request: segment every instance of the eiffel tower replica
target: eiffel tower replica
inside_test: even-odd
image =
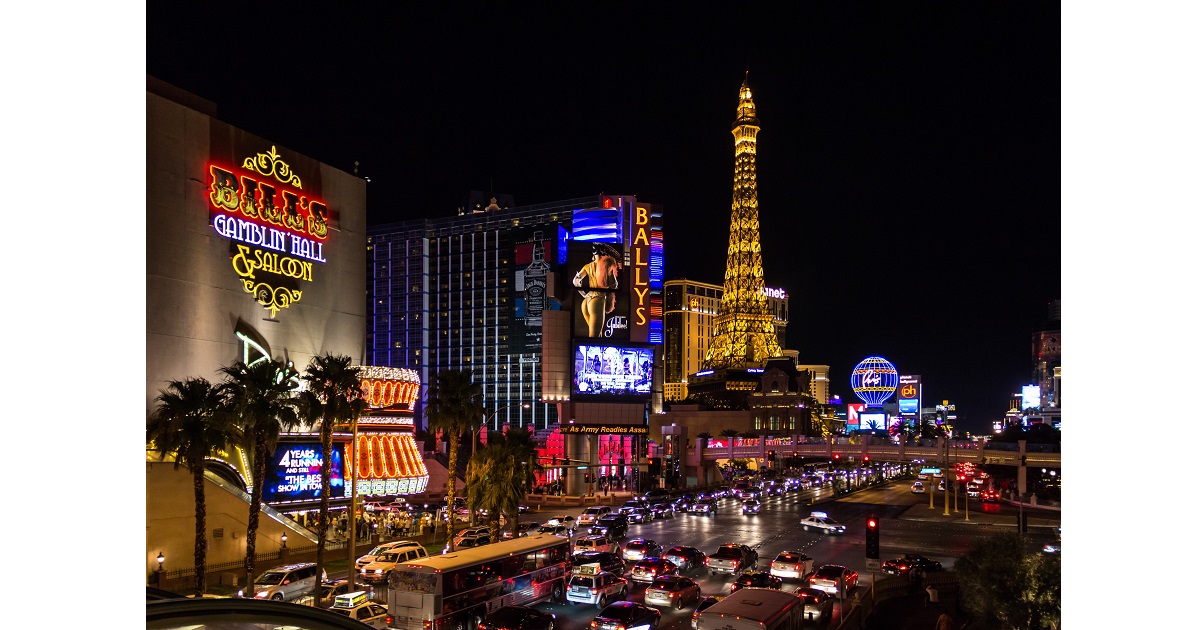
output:
[[[723,294],[714,323],[715,331],[702,364],[704,370],[738,370],[765,366],[768,359],[783,356],[763,290],[764,286],[761,251],[756,172],[756,137],[760,128],[748,80],[748,73],[740,88],[737,115],[732,131],[735,141],[735,166],[731,225]]]

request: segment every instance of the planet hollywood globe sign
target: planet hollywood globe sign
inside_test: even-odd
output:
[[[852,371],[851,376],[851,385],[854,392],[868,407],[879,407],[895,393],[899,382],[899,375],[895,366],[883,357],[871,356],[858,363]]]

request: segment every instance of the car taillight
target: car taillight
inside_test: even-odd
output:
[[[705,565],[708,566],[710,562],[710,560],[709,558],[705,558]]]
[[[391,615],[387,615],[385,618],[386,625],[390,627],[391,626],[393,625],[393,618]]]
[[[595,628],[598,627],[598,623],[597,622],[593,620],[594,621],[590,622],[590,626],[591,628]]]
[[[594,595],[598,593],[598,589],[594,588],[590,589],[591,594],[593,594]]]
[[[487,630],[485,624],[481,623],[477,626],[477,630]],[[391,623],[390,619],[389,618],[389,622],[388,623],[390,627]]]
[[[733,568],[737,568],[739,563],[739,561],[737,560],[733,560],[732,562]]]

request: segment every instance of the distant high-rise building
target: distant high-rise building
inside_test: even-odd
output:
[[[1040,326],[1040,330],[1033,334],[1032,352],[1033,364],[1033,384],[1040,386],[1041,404],[1041,413],[1049,422],[1058,423],[1061,405],[1061,340],[1061,300],[1053,300],[1048,306],[1048,319]]]
[[[707,350],[703,363],[704,369],[738,369],[763,366],[769,358],[783,356],[764,292],[756,172],[756,138],[759,128],[747,74],[739,92],[737,115],[732,131],[735,141],[735,167],[731,225],[723,292],[715,321],[714,337]]]
[[[620,289],[642,299],[645,304],[623,301],[629,331],[640,325],[638,342],[662,342],[661,299],[662,243],[661,212],[656,205],[637,202],[633,196],[600,195],[526,206],[513,206],[512,196],[468,194],[457,215],[367,227],[367,364],[410,368],[419,372],[423,390],[416,417],[421,420],[424,392],[442,369],[470,370],[484,389],[484,405],[493,415],[487,428],[496,430],[506,423],[541,430],[557,422],[562,394],[544,391],[543,325],[551,311],[564,311],[569,281],[577,269],[568,268],[567,254],[570,241],[623,244],[624,266],[638,272]],[[635,239],[648,239],[647,252],[640,251]],[[635,224],[642,220],[649,224],[642,237]],[[569,353],[554,360],[569,366]],[[632,294],[636,282],[647,285]]]

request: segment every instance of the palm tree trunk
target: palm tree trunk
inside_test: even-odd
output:
[[[206,589],[206,556],[207,548],[206,525],[206,506],[204,488],[203,464],[193,463],[192,469],[195,505],[195,546],[194,550],[195,570],[195,593],[197,597],[202,596]]]
[[[332,423],[327,419],[323,419],[321,427],[322,458],[321,481],[322,485],[318,524],[317,529],[316,574],[318,578],[315,582],[313,592],[314,597],[319,597],[321,585],[319,577],[323,574],[326,538],[328,531],[332,449]]]
[[[256,536],[259,525],[260,506],[266,467],[266,436],[260,433],[255,437],[254,454],[254,470],[255,478],[252,485],[246,539],[246,555],[244,564],[246,575],[246,588],[248,592],[252,589],[255,570],[256,556]]]
[[[448,514],[447,525],[447,538],[449,542],[451,552],[455,551],[454,540],[454,527],[456,514],[455,513],[454,504],[456,485],[458,450],[458,437],[448,430],[447,435],[449,443],[449,474],[447,484],[447,510]]]

